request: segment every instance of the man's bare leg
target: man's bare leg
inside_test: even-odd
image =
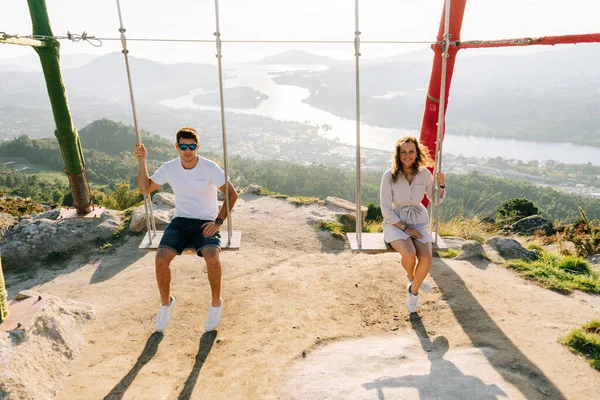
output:
[[[220,299],[222,270],[219,256],[221,251],[216,247],[209,246],[202,249],[201,252],[207,264],[208,278],[211,289],[211,305],[214,307],[219,307],[221,303]]]
[[[161,303],[164,307],[170,305],[170,292],[171,276],[170,263],[177,254],[175,251],[167,248],[158,248],[156,255],[155,262],[156,277],[161,299]]]

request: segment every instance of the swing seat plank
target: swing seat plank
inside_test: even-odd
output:
[[[374,254],[388,252],[394,252],[395,250],[388,244],[384,240],[384,233],[361,233],[361,244],[360,249],[357,242],[356,233],[347,233],[348,242],[353,253],[369,253]],[[433,232],[432,236],[434,240],[432,247],[434,251],[444,251],[449,249],[441,237],[437,237],[437,245],[435,242],[437,234]]]
[[[233,230],[232,233],[231,241],[232,242],[228,243],[229,236],[227,231],[221,232],[221,251],[230,250],[239,250],[241,243],[241,231],[237,230]],[[152,240],[150,241],[149,235],[150,234],[146,233],[139,247],[139,249],[151,251],[155,251],[157,250],[164,233],[164,231],[156,230],[156,236],[152,235]],[[196,254],[194,246],[186,248],[183,252],[183,254]]]

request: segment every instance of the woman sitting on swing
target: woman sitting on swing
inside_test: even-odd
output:
[[[422,144],[414,137],[407,136],[398,140],[396,144],[392,167],[383,174],[380,189],[380,201],[383,218],[383,229],[385,242],[390,244],[401,256],[401,263],[407,274],[408,280],[408,295],[407,306],[410,313],[417,312],[419,290],[426,293],[432,292],[432,286],[424,280],[429,272],[432,260],[432,244],[433,240],[429,232],[429,215],[427,210],[421,202],[425,194],[430,201],[434,201],[434,184],[439,183],[438,200],[440,204],[445,196],[445,182],[443,173],[437,172],[435,182],[432,173],[426,168],[434,165],[427,147]]]

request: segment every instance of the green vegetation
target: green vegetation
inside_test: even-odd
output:
[[[28,199],[16,198],[9,197],[5,198],[0,198],[0,212],[9,214],[15,216],[29,215],[29,214],[41,212],[45,211],[43,207],[39,204],[32,200]]]
[[[456,218],[472,219],[476,217],[481,221],[496,216],[498,208],[505,202],[514,199],[526,199],[537,206],[541,214],[550,220],[573,222],[579,218],[578,205],[592,219],[600,219],[600,200],[581,197],[524,182],[498,178],[473,173],[468,175],[447,175],[446,181],[451,194],[442,204],[440,221],[450,221]],[[257,184],[264,188],[264,194],[280,197],[303,197],[325,199],[328,195],[354,202],[355,198],[355,176],[354,171],[318,165],[302,165],[281,161],[258,161],[237,156],[230,160],[230,174],[234,183],[239,186]],[[101,119],[85,127],[80,134],[95,203],[115,208],[113,200],[107,200],[120,184],[130,184],[133,189],[136,184],[137,162],[131,153],[135,142],[134,129],[121,123]],[[36,165],[44,173],[44,177],[17,172],[0,165],[0,189],[13,196],[27,197],[44,204],[60,204],[68,206],[72,204],[72,197],[63,176],[59,179],[51,174],[63,174],[63,165],[56,139],[31,139],[23,136],[0,144],[0,157],[18,157]],[[172,141],[143,132],[144,142],[149,151],[149,171],[153,171],[162,163],[177,156]],[[367,220],[379,221],[379,188],[382,172],[369,171],[362,174],[362,198],[365,205],[370,203]],[[114,200],[121,210],[130,204],[123,200],[123,193],[119,192]],[[482,234],[464,234],[459,236],[482,240]],[[214,159],[211,155],[202,155]]]
[[[568,346],[572,352],[582,355],[589,359],[590,365],[594,368],[600,371],[600,320],[592,320],[592,321],[574,330],[567,336],[560,341],[564,344]]]
[[[600,274],[592,271],[588,263],[580,258],[570,256],[556,255],[542,250],[536,260],[512,260],[508,262],[508,266],[517,271],[524,277],[552,290],[567,294],[572,293],[573,290],[579,290],[591,293],[600,293]]]
[[[339,239],[345,239],[345,232],[349,232],[344,226],[344,225],[338,222],[328,221],[322,220],[315,226],[319,229],[329,231],[332,236]]]
[[[496,227],[493,224],[481,221],[478,217],[470,218],[457,217],[447,221],[441,221],[438,230],[440,236],[453,236],[468,240],[474,240],[483,244],[487,238],[493,236],[497,231]]]
[[[288,200],[291,204],[298,205],[302,205],[319,204],[323,205],[324,201],[316,197],[311,197],[299,196],[297,197],[289,197]]]
[[[458,250],[449,248],[449,249],[442,251],[434,251],[433,253],[434,257],[436,256],[442,258],[453,258],[459,255],[460,251]]]
[[[504,224],[511,224],[522,218],[538,214],[539,210],[530,200],[522,198],[516,198],[503,202],[497,210],[497,222]]]
[[[578,255],[584,257],[595,254],[600,253],[600,222],[596,220],[594,221],[590,221],[585,211],[579,206],[579,210],[581,217],[571,226],[567,227],[566,234],[567,239],[573,242],[575,246]]]

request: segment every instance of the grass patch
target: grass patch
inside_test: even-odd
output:
[[[322,220],[318,222],[317,227],[319,229],[329,231],[332,236],[339,239],[344,239],[347,231],[343,224],[337,222]]]
[[[561,340],[564,345],[568,346],[571,351],[577,354],[580,354],[588,358],[591,366],[600,371],[600,320],[592,320],[592,321],[584,325],[580,328],[575,329],[571,333]]]
[[[260,191],[257,194],[259,195],[285,199],[289,198],[289,196],[284,194],[274,192],[267,190],[269,189],[263,188],[261,187]]]
[[[345,233],[356,231],[356,226],[354,218],[344,214],[343,214],[338,217],[338,221],[332,221],[320,220],[316,226],[317,229],[330,231],[331,235],[339,239],[345,239]],[[381,232],[381,223],[377,222],[368,222],[363,224],[361,231],[365,233],[374,233]]]
[[[445,222],[440,221],[438,231],[440,236],[453,236],[468,240],[474,240],[483,244],[487,238],[491,237],[497,232],[497,228],[492,224],[481,221],[478,217],[470,218],[464,218],[455,218]]]
[[[459,255],[460,254],[460,250],[454,249],[449,248],[449,249],[442,251],[434,251],[433,255],[442,258],[453,258]]]
[[[508,262],[508,267],[517,271],[520,275],[545,287],[566,294],[570,294],[575,290],[579,290],[590,293],[600,293],[600,274],[591,270],[589,263],[580,258],[569,256],[558,255],[541,251],[537,260],[512,260]]]
[[[288,202],[295,205],[303,205],[318,204],[323,205],[326,203],[323,201],[316,197],[309,197],[300,196],[296,197],[291,197],[287,198]]]
[[[530,243],[525,247],[529,250],[533,250],[542,251],[544,250],[543,247],[538,244],[534,243]]]

